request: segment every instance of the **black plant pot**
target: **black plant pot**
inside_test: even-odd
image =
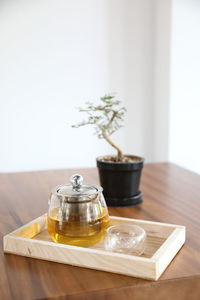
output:
[[[136,161],[130,162],[110,162],[103,160],[103,157],[97,157],[97,165],[99,173],[100,183],[103,188],[103,192],[106,202],[108,206],[130,206],[140,204],[142,201],[142,193],[139,189],[141,175],[144,162],[143,158],[136,156],[126,155],[126,157],[132,158]]]

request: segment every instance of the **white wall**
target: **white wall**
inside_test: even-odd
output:
[[[81,117],[75,108],[88,100],[95,99],[109,91],[109,44],[107,32],[108,20],[108,11],[106,1],[79,0],[67,1],[44,0],[40,1],[26,0],[0,2],[0,5],[0,104],[0,138],[1,142],[0,153],[0,171],[14,171],[40,169],[91,166],[95,164],[95,157],[110,151],[110,147],[95,138],[91,128],[73,129],[69,126],[79,121]]]
[[[75,107],[80,106],[86,100],[95,99],[107,92],[115,92],[124,100],[128,110],[126,126],[115,138],[127,153],[132,153],[144,156],[149,161],[154,160],[154,102],[152,82],[154,69],[153,64],[153,0],[66,0],[43,0],[39,1],[27,0],[18,0],[14,1],[1,2],[0,17],[0,93],[1,97],[0,124],[0,172],[40,169],[95,166],[95,157],[102,154],[114,152],[109,145],[93,136],[91,128],[73,129],[69,126],[79,120],[80,116]]]
[[[114,91],[123,100],[128,109],[125,127],[113,139],[119,143],[126,153],[136,154],[145,157],[147,162],[154,161],[171,161],[200,173],[200,160],[197,160],[200,148],[198,133],[200,127],[199,114],[199,103],[200,89],[198,82],[200,71],[200,18],[200,2],[193,0],[64,0],[57,1],[52,0],[13,0],[0,2],[0,168],[0,172],[45,169],[95,166],[95,156],[115,152],[102,140],[98,140],[93,134],[92,128],[73,129],[69,126],[82,119],[75,107],[80,106],[87,100],[97,99],[105,93]]]
[[[123,79],[124,93],[128,109],[125,134],[125,148],[126,152],[133,153],[145,157],[146,161],[153,161],[154,135],[153,120],[154,116],[153,79],[154,70],[153,61],[153,1],[128,1],[126,6],[123,11],[123,16],[124,20],[123,25],[124,30],[123,35],[123,41],[126,46],[124,49],[124,58]]]
[[[123,95],[128,109],[123,138],[124,138],[124,148],[126,153],[133,153],[145,157],[146,162],[159,161],[168,161],[169,121],[169,109],[170,55],[170,36],[171,14],[171,0],[136,0],[116,1],[112,0],[112,4],[119,4],[112,7],[110,19],[111,41],[110,46],[111,52],[110,59],[111,81],[112,89],[121,88],[117,90]]]
[[[154,69],[153,91],[154,105],[153,125],[154,133],[154,139],[153,158],[155,162],[163,161],[167,161],[169,153],[169,104],[170,82],[170,67],[171,69],[170,60],[171,34],[171,10],[172,0],[155,0],[154,3],[154,15],[153,13],[154,21],[154,31],[153,43],[154,49],[153,53]]]
[[[170,133],[169,156],[170,161],[174,162],[184,167],[194,171],[200,174],[200,161],[199,157],[200,151],[200,1],[194,0],[174,0],[172,10],[172,24],[171,59],[171,83],[170,106]]]

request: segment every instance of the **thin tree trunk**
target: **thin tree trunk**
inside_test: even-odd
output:
[[[123,161],[123,154],[120,148],[113,142],[111,140],[103,130],[102,133],[103,136],[110,145],[116,149],[118,154],[117,153],[117,157],[118,161]]]

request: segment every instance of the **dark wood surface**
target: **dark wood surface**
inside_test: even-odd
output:
[[[84,176],[85,183],[98,183],[97,169],[66,170],[31,172],[4,174],[0,174],[0,232],[1,236],[0,263],[0,300],[17,299],[21,300],[36,299],[151,299],[200,299],[200,176],[172,164],[162,163],[146,164],[143,171],[141,189],[144,193],[144,202],[140,206],[125,208],[108,208],[111,215],[185,225],[187,230],[187,238],[186,243],[158,281],[154,282],[126,276],[39,260],[3,253],[2,237],[6,234],[46,212],[48,208],[48,198],[50,191],[54,186],[67,182],[73,173],[78,172]]]

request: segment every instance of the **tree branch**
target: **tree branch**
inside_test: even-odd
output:
[[[107,128],[109,128],[112,123],[114,119],[118,113],[117,111],[113,111],[113,114],[110,120],[107,125]]]
[[[116,149],[118,154],[117,155],[117,159],[118,161],[122,161],[123,159],[123,154],[121,149],[113,142],[111,140],[105,132],[106,131],[102,131],[102,135],[109,144]]]

